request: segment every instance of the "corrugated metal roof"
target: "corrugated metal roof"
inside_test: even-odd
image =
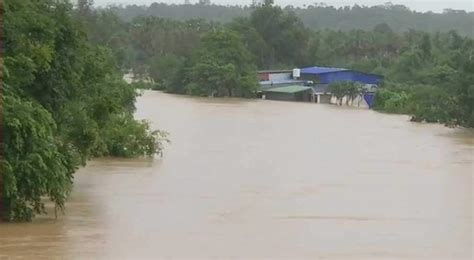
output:
[[[293,85],[295,86],[290,86],[274,88],[263,90],[266,92],[271,92],[288,93],[295,93],[308,90],[312,88],[310,87],[301,86]]]
[[[336,72],[343,71],[349,71],[349,69],[341,68],[325,67],[321,67],[314,66],[314,67],[301,68],[301,73],[312,74],[319,74]]]
[[[270,85],[289,84],[301,84],[307,82],[303,80],[297,80],[287,79],[289,80],[284,80],[266,81],[260,81],[259,84],[262,85]]]

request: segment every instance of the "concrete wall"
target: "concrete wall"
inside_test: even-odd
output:
[[[332,95],[328,94],[320,94],[319,97],[319,103],[322,104],[328,104],[332,101],[331,100]]]
[[[274,88],[290,86],[299,85],[304,85],[304,82],[300,82],[296,81],[295,82],[291,82],[283,83],[277,82],[272,84],[268,84],[268,82],[265,82],[263,85],[261,81],[260,83],[260,90],[265,90]]]
[[[268,76],[268,80],[271,81],[275,81],[288,80],[292,79],[292,73],[270,73]]]

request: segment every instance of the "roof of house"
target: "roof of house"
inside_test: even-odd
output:
[[[269,73],[292,73],[292,70],[282,69],[280,70],[265,70],[257,71],[258,74]]]
[[[301,73],[312,74],[319,74],[336,72],[345,71],[349,71],[349,69],[341,68],[325,67],[321,67],[314,66],[314,67],[301,68]]]
[[[295,93],[308,90],[312,88],[311,87],[301,86],[293,85],[295,86],[290,86],[274,88],[263,90],[266,92],[270,92],[287,93]]]
[[[270,81],[271,80],[265,81],[260,81],[259,84],[262,85],[269,85],[290,84],[301,84],[307,82],[303,80],[285,79],[282,80],[278,80]]]

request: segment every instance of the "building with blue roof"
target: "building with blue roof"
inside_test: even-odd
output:
[[[329,91],[329,85],[332,83],[346,81],[359,83],[365,85],[366,92],[359,98],[364,99],[370,109],[373,105],[373,98],[375,90],[381,83],[383,80],[383,76],[375,74],[367,73],[344,68],[322,67],[314,66],[312,67],[301,68],[300,73],[300,80],[311,81],[314,91],[315,99],[317,103],[327,103],[331,102],[332,95]]]
[[[369,108],[373,106],[373,98],[375,90],[379,84],[383,81],[383,76],[379,75],[342,68],[324,67],[313,66],[299,69],[287,70],[282,70],[260,71],[258,73],[260,80],[260,88],[257,95],[268,99],[308,101],[319,103],[333,103],[333,96],[328,85],[335,82],[347,81],[359,83],[365,86],[365,91],[358,99],[365,102]],[[289,93],[281,91],[275,91],[280,89],[289,90],[296,89],[297,86],[310,86],[311,92],[306,89],[293,93]],[[362,103],[358,101],[357,104]]]
[[[312,81],[316,84],[330,84],[334,82],[341,81],[350,81],[368,85],[378,85],[383,81],[383,76],[375,74],[361,72],[353,70],[343,68],[321,67],[314,66],[314,67],[301,68],[301,75],[300,79],[305,80]]]

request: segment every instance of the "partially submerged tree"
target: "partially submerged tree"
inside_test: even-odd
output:
[[[137,94],[134,88],[124,82],[116,64],[115,58],[109,49],[90,43],[82,29],[83,23],[79,22],[69,1],[31,0],[5,1],[5,68],[3,106],[4,121],[5,161],[2,173],[3,181],[2,197],[6,209],[2,217],[8,220],[31,220],[35,214],[46,213],[43,198],[49,198],[54,204],[56,209],[63,209],[65,201],[71,189],[74,171],[89,159],[95,156],[151,156],[162,151],[165,133],[152,131],[146,122],[133,120],[134,104]]]
[[[352,104],[354,99],[362,95],[364,89],[363,88],[360,84],[355,82],[349,81],[339,81],[337,82],[331,83],[329,86],[329,91],[335,96],[337,100],[336,102],[338,105],[342,105],[342,101],[345,96],[346,98],[346,105]]]

